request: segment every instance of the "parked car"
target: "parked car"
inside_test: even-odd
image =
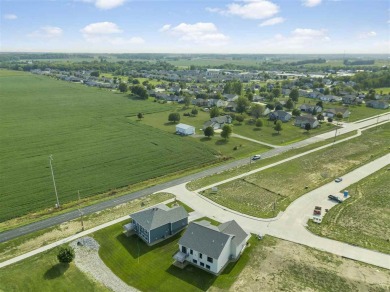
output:
[[[322,207],[318,206],[315,206],[314,210],[313,215],[321,215]]]
[[[261,158],[261,155],[254,155],[252,158],[252,160],[257,160]]]
[[[329,195],[328,197],[329,199],[337,202],[338,203],[342,203],[343,201],[338,197],[333,195]]]
[[[335,179],[335,183],[336,181],[337,183],[342,181],[343,179],[340,177],[339,177]]]

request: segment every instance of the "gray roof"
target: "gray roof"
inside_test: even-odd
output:
[[[188,213],[186,211],[183,206],[179,206],[172,208],[170,208],[162,204],[158,205],[158,206],[138,212],[130,215],[130,217],[134,220],[144,228],[149,231],[157,228],[166,224],[176,222],[188,217]]]
[[[237,223],[233,220],[216,227],[212,225],[207,221],[195,222],[190,223],[186,231],[178,242],[180,244],[186,247],[197,251],[215,259],[218,259],[229,238],[233,238],[232,243],[236,246],[244,240],[248,236]]]

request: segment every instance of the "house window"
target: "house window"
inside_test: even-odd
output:
[[[210,265],[206,265],[206,268],[210,270]]]
[[[190,254],[193,255],[193,251],[194,250],[190,249]]]
[[[182,251],[183,253],[187,253],[187,250],[185,246],[182,246]]]
[[[209,257],[207,257],[207,261],[210,263],[213,263],[213,258]]]
[[[193,263],[197,264],[197,260],[193,259]]]
[[[199,258],[201,258],[202,260],[203,254],[201,253],[199,253]]]
[[[204,267],[204,263],[202,262],[200,262],[200,264],[203,268]]]

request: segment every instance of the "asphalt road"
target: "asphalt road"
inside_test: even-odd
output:
[[[113,199],[102,202],[86,207],[82,208],[82,212],[86,215],[110,208],[159,191],[194,180],[214,174],[239,166],[247,164],[251,161],[249,157],[244,159],[234,161],[193,174],[160,184]],[[293,148],[298,148],[342,134],[359,129],[360,129],[383,122],[389,121],[390,117],[390,113],[386,113],[378,116],[353,123],[346,124],[344,128],[338,130],[335,136],[335,131],[333,131],[326,133],[301,141],[289,145],[276,148],[262,154],[263,158],[271,157],[287,151]],[[69,212],[36,222],[4,232],[0,233],[0,243],[40,230],[60,224],[77,218],[80,216],[78,210],[74,210]]]

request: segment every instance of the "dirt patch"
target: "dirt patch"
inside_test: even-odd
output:
[[[273,245],[266,245],[260,244],[253,253],[253,257],[241,273],[236,281],[231,287],[230,291],[389,291],[390,287],[390,271],[363,264],[324,252],[286,241],[277,239],[273,239]],[[264,240],[268,240],[267,236]]]

